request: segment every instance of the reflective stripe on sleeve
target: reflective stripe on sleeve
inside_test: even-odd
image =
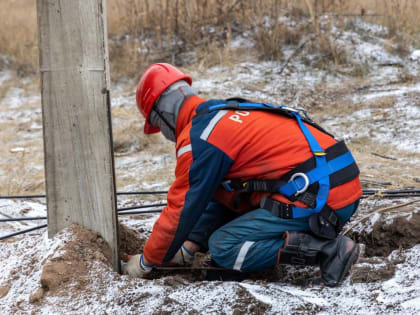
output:
[[[191,144],[190,144],[188,145],[187,145],[183,147],[180,148],[177,153],[177,158],[178,158],[185,153],[186,153],[192,150]]]
[[[245,241],[240,250],[234,265],[233,268],[235,270],[241,270],[242,266],[249,249],[255,242],[249,241]]]
[[[207,141],[207,140],[215,126],[224,116],[228,111],[229,110],[221,110],[212,118],[207,126],[203,131],[200,136],[200,139]]]

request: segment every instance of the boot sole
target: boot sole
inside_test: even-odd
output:
[[[349,273],[351,268],[353,265],[357,260],[359,256],[360,250],[360,248],[358,244],[356,244],[355,247],[344,268],[344,270],[337,284],[337,286],[340,285]]]

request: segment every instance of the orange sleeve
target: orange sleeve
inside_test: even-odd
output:
[[[189,189],[189,169],[192,162],[192,153],[191,152],[184,153],[177,161],[175,172],[176,179],[169,190],[167,198],[168,205],[163,210],[160,216],[153,226],[152,233],[145,245],[143,252],[146,258],[154,264],[161,264],[166,254],[168,249],[172,242],[177,230],[182,210],[184,206],[186,193]]]

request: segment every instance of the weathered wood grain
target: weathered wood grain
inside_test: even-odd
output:
[[[39,35],[41,82],[45,162],[48,212],[48,228],[50,237],[74,222],[100,233],[112,248],[114,269],[119,271],[117,218],[113,153],[112,148],[112,134],[108,96],[110,88],[106,28],[106,0],[37,0]]]

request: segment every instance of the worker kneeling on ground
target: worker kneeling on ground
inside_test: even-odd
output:
[[[161,63],[150,66],[142,76],[137,89],[137,106],[146,119],[144,129],[145,135],[161,131],[167,139],[176,143],[177,164],[175,171],[176,178],[169,191],[167,198],[167,205],[156,222],[142,254],[131,257],[125,268],[126,273],[136,276],[143,276],[155,266],[170,264],[186,265],[191,262],[195,252],[209,250],[212,258],[219,266],[240,271],[260,271],[277,264],[320,265],[321,277],[315,281],[330,286],[336,286],[343,280],[358,256],[359,248],[350,238],[338,235],[343,225],[356,211],[362,193],[357,165],[343,141],[339,141],[316,124],[301,110],[265,103],[256,103],[239,98],[206,100],[199,97],[191,87],[192,78],[171,65]]]

